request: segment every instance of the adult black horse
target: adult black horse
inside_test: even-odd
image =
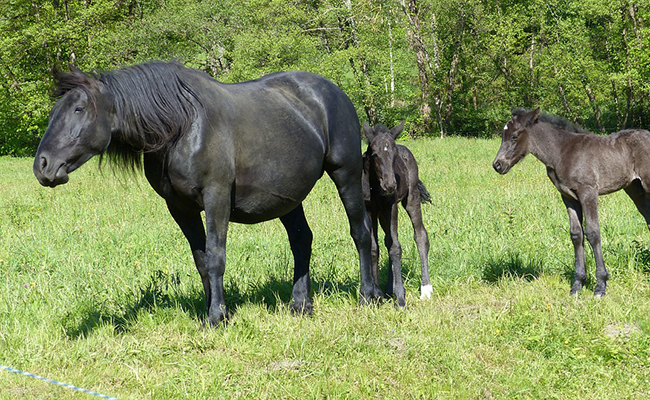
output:
[[[353,104],[341,89],[323,77],[305,72],[275,73],[250,82],[224,85],[204,73],[173,63],[151,62],[93,76],[72,67],[71,72],[58,74],[55,96],[59,97],[50,115],[50,122],[36,154],[33,170],[41,185],[53,187],[68,182],[68,175],[93,156],[105,153],[126,169],[144,167],[145,176],[157,193],[165,199],[170,212],[189,242],[204,288],[210,324],[215,325],[226,318],[223,282],[226,258],[226,235],[229,221],[251,224],[279,217],[287,232],[294,257],[293,311],[312,312],[309,271],[312,235],[303,211],[302,202],[325,170],[335,183],[349,220],[351,234],[359,254],[361,270],[360,299],[363,303],[381,296],[370,271],[370,229],[361,188],[362,164],[359,121]],[[205,228],[201,215],[205,209]]]

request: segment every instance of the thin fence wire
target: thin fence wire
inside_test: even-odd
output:
[[[13,368],[0,364],[0,369],[3,369],[7,371],[32,378],[41,380],[45,382],[57,385],[65,388],[74,390],[105,399],[115,400],[119,400],[119,399],[96,392],[85,389],[69,384],[61,382],[30,373],[26,372]]]

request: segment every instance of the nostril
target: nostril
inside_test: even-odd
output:
[[[40,166],[41,170],[44,170],[46,167],[48,163],[46,158],[45,157],[41,157],[40,160]]]

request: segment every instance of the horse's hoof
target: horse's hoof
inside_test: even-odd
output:
[[[377,285],[373,285],[370,290],[365,291],[361,291],[359,297],[359,305],[368,305],[377,304],[381,302],[384,298],[384,294],[381,289]]]
[[[313,305],[311,301],[305,302],[294,302],[290,304],[290,311],[293,316],[311,316],[313,312]]]
[[[397,299],[394,304],[395,308],[398,310],[405,310],[406,308],[406,304],[405,299]]]
[[[606,293],[606,284],[598,283],[600,284],[597,284],[594,290],[594,296],[598,298],[603,297]]]
[[[359,305],[364,306],[374,305],[378,305],[382,303],[384,299],[383,292],[381,296],[368,296],[361,294],[359,297]]]
[[[582,289],[583,288],[583,284],[579,282],[575,282],[572,286],[570,291],[570,295],[575,296],[577,296]]]
[[[433,292],[433,289],[431,284],[426,285],[422,286],[421,287],[421,295],[420,299],[424,300],[425,299],[430,299]]]
[[[225,306],[221,306],[216,312],[208,312],[208,320],[210,328],[218,328],[224,326],[228,323],[228,314]]]

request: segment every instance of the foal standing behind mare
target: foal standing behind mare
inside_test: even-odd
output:
[[[634,202],[650,228],[650,132],[643,130],[624,130],[605,137],[569,131],[568,123],[546,115],[540,115],[539,108],[534,111],[516,110],[504,128],[501,145],[492,167],[499,173],[504,175],[527,154],[531,153],[546,165],[548,177],[560,192],[569,215],[571,236],[575,253],[575,275],[570,294],[577,294],[585,284],[586,276],[584,241],[585,236],[592,247],[596,263],[596,273],[597,281],[594,292],[597,297],[605,295],[608,275],[603,258],[597,210],[599,196],[623,189]]]
[[[379,251],[377,219],[385,233],[385,244],[389,252],[389,264],[387,294],[394,294],[400,307],[405,306],[405,294],[401,273],[401,248],[398,238],[398,208],[400,201],[411,219],[422,267],[421,298],[429,298],[432,292],[428,268],[429,241],[427,232],[422,222],[421,203],[431,201],[430,196],[423,183],[419,180],[417,163],[412,153],[405,146],[395,144],[395,140],[403,130],[404,121],[399,125],[389,130],[383,125],[378,125],[373,129],[364,122],[364,131],[369,143],[368,148],[364,155],[363,188],[366,204],[372,227],[372,269],[377,286],[378,284],[378,255]]]

